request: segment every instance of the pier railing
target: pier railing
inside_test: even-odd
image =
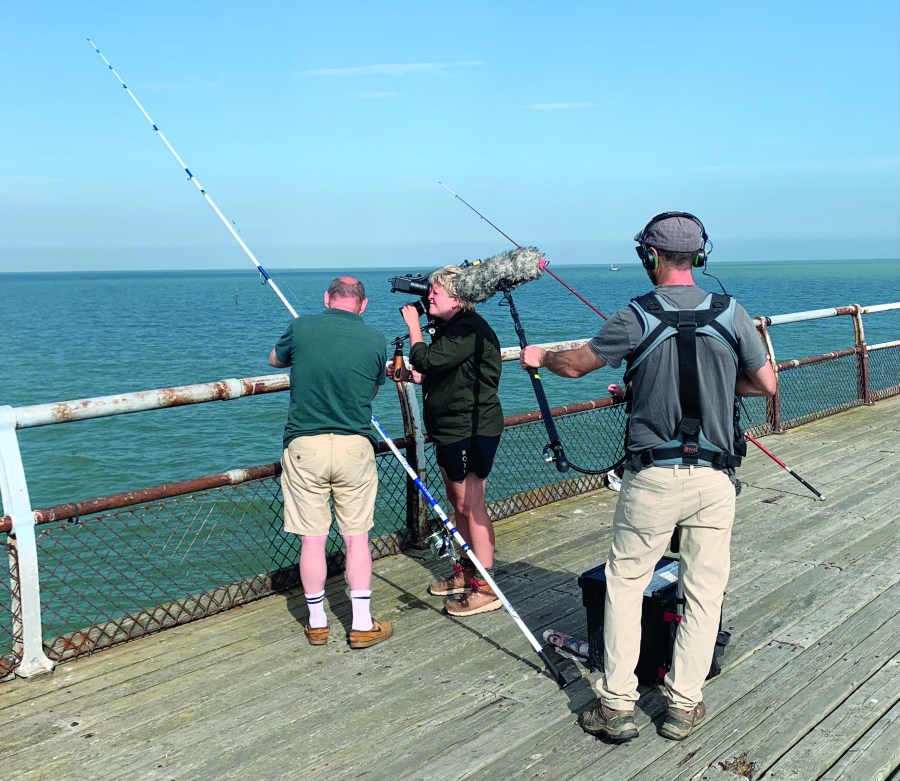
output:
[[[218,612],[297,585],[298,538],[283,532],[279,463],[244,469],[36,510],[31,507],[17,439],[19,429],[283,391],[289,387],[286,374],[16,408],[0,407],[0,481],[4,514],[0,519],[0,537],[7,550],[10,596],[0,602],[0,678],[16,673],[24,677],[50,670],[54,664]],[[852,306],[755,319],[778,373],[778,392],[772,400],[748,399],[744,424],[757,435],[773,433],[852,407],[900,394],[900,340],[867,346],[863,326],[864,315],[900,310],[900,303],[866,307]],[[490,513],[495,520],[603,486],[603,475],[560,474],[523,453],[539,452],[547,440],[539,412],[508,417],[488,491]],[[380,490],[371,545],[374,557],[389,555],[421,542],[433,528],[428,506],[382,442],[377,449]],[[606,398],[553,409],[557,427],[572,461],[593,467],[614,463],[621,456],[625,421],[624,406]],[[772,331],[788,325],[846,317],[853,322],[853,346],[824,354],[779,362]],[[440,500],[439,475],[430,443],[422,430],[414,388],[401,383],[398,388],[405,433],[395,443]],[[343,567],[342,541],[333,531],[328,546],[331,573]],[[518,361],[518,347],[503,349],[504,361]],[[550,349],[566,349],[584,341],[542,345]]]

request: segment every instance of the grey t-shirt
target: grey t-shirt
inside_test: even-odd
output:
[[[758,370],[767,360],[765,347],[750,317],[744,308],[735,302],[733,325],[738,344],[738,366],[736,370],[731,351],[718,340],[700,336],[697,340],[697,358],[700,383],[700,408],[703,433],[710,442],[728,453],[733,453],[733,403],[737,369]],[[676,436],[681,418],[678,381],[678,356],[676,339],[670,338],[650,353],[638,366],[633,377],[633,396],[628,445],[628,450],[637,451],[655,447],[672,440]],[[633,309],[629,305],[615,313],[589,343],[592,350],[612,368],[617,368],[642,340],[642,327]],[[673,306],[682,309],[690,309],[701,303],[708,292],[695,286],[657,286],[654,291]]]

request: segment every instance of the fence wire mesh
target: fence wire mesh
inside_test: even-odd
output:
[[[0,681],[10,676],[21,661],[22,638],[21,633],[21,618],[19,594],[18,560],[15,554],[15,547],[8,535],[4,535],[2,544],[5,558],[8,564],[10,587],[9,601],[0,604]]]
[[[869,351],[869,385],[873,402],[900,393],[900,345],[898,345]]]
[[[779,385],[782,428],[787,429],[821,418],[863,403],[858,386],[857,356],[849,355],[822,362],[783,369],[779,374]]]
[[[299,537],[283,532],[283,505],[278,477],[267,477],[122,509],[40,524],[36,530],[42,577],[41,585],[46,655],[55,661],[67,660],[298,586]],[[560,475],[540,457],[547,436],[541,421],[511,426],[504,435],[491,478],[488,498],[493,517],[499,518],[602,486],[602,476]],[[379,487],[371,546],[374,559],[395,553],[415,540],[416,526],[410,520],[408,491],[415,491],[402,465],[389,454],[378,454]],[[561,436],[573,445],[570,452],[589,468],[607,467],[621,456],[624,409],[622,405],[559,417]],[[333,525],[327,546],[330,574],[343,570],[344,542]],[[431,444],[426,447],[427,472],[438,497],[440,480]],[[11,636],[6,635],[4,647],[11,647]]]
[[[574,470],[559,474],[553,464],[544,463],[542,453],[548,439],[546,429],[540,420],[510,426],[505,429],[486,488],[486,499],[491,519],[497,520],[569,497],[602,487],[604,473],[624,455],[625,404],[573,413],[555,418],[557,429],[569,460],[584,469],[601,472],[596,475],[583,475]],[[428,444],[426,448],[426,468],[432,485],[429,490],[449,515],[453,510],[446,505],[433,446]],[[440,528],[441,523],[435,518],[431,524],[432,531]]]
[[[299,538],[282,530],[283,506],[278,477],[270,477],[103,513],[37,526],[37,542],[42,568],[41,585],[46,655],[56,661],[70,659],[131,639],[215,613],[298,585]],[[407,540],[405,504],[401,499],[399,512],[395,502],[382,501],[376,513],[377,536],[371,540],[374,558],[396,553]],[[383,455],[378,460],[383,495],[393,498],[399,489],[405,494],[405,479]],[[333,529],[327,547],[331,573],[342,570],[344,562],[343,541]]]
[[[46,654],[56,661],[71,659],[128,640],[212,614],[298,585],[299,538],[283,532],[280,482],[277,475],[72,519],[42,523],[36,528],[41,574],[41,594]],[[541,458],[548,436],[541,419],[507,427],[486,489],[490,514],[495,520],[603,486],[603,474],[560,473]],[[779,376],[782,425],[789,428],[861,403],[856,355],[784,369]],[[374,558],[395,553],[420,538],[420,498],[402,466],[387,452],[377,456],[380,486],[371,545]],[[624,404],[561,415],[554,419],[569,460],[580,467],[602,473],[622,456],[625,419]],[[5,541],[10,571],[10,598],[0,606],[0,678],[8,676],[20,661],[19,583],[14,543]],[[873,351],[869,357],[869,380],[873,399],[900,394],[900,346]],[[773,430],[765,399],[746,399],[741,412],[742,425],[758,436]],[[432,494],[449,514],[432,445],[426,444],[424,469]],[[331,575],[342,570],[344,563],[343,541],[333,527],[327,547]]]

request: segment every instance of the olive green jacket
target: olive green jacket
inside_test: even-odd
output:
[[[439,326],[430,346],[420,341],[410,348],[409,361],[415,369],[423,374],[423,411],[426,430],[436,444],[449,444],[474,435],[497,436],[503,432],[503,414],[498,394],[501,371],[500,345],[495,333],[484,319],[474,311],[460,311],[452,318]]]

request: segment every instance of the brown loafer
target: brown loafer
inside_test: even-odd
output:
[[[350,648],[357,649],[368,648],[384,641],[391,637],[393,632],[391,622],[379,621],[373,618],[372,621],[372,628],[368,630],[351,630],[348,637]]]
[[[310,645],[317,646],[326,645],[330,631],[328,626],[313,628],[308,625],[304,627],[304,633]]]

